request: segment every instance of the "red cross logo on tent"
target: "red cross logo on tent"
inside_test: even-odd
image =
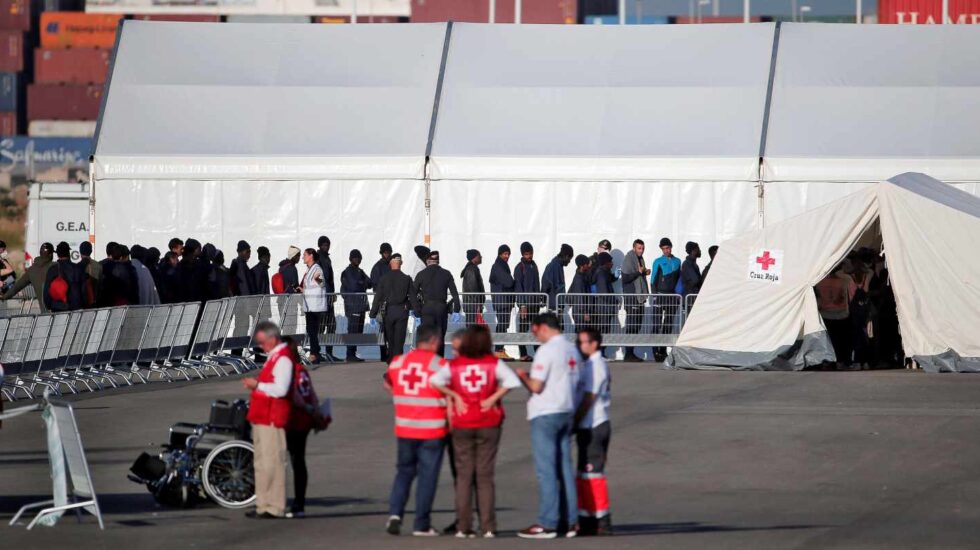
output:
[[[770,256],[770,251],[766,250],[761,257],[756,257],[756,263],[760,264],[763,271],[768,271],[770,267],[776,264],[776,260]]]
[[[402,387],[406,394],[417,395],[419,391],[427,381],[427,376],[423,369],[421,364],[415,363],[411,363],[408,367],[399,371],[398,378],[398,382]]]
[[[479,393],[484,386],[488,383],[488,377],[486,372],[477,365],[468,365],[465,370],[461,378],[462,385],[471,393]]]

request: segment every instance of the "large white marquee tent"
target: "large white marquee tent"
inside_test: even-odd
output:
[[[666,234],[680,250],[687,239],[706,246],[803,212],[905,170],[923,171],[976,193],[980,174],[978,82],[980,35],[959,26],[782,25],[525,26],[465,24],[385,25],[268,25],[128,22],[122,28],[97,136],[93,162],[94,233],[98,246],[110,241],[163,246],[171,236],[193,236],[228,251],[242,238],[282,256],[287,245],[311,246],[321,233],[331,236],[341,262],[355,246],[369,258],[383,240],[405,253],[428,237],[454,272],[469,248],[479,248],[489,261],[500,243],[533,242],[542,267],[564,241],[588,255],[602,237],[624,252],[636,236],[653,245]]]

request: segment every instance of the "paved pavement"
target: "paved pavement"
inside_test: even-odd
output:
[[[786,373],[674,372],[648,365],[614,364],[613,436],[609,469],[613,516],[618,534],[615,538],[555,542],[521,541],[510,537],[533,520],[537,498],[521,392],[507,396],[508,415],[497,472],[499,520],[505,541],[422,540],[383,534],[394,456],[390,404],[380,385],[380,364],[323,367],[313,374],[318,390],[334,397],[335,425],[310,440],[311,498],[307,520],[257,522],[212,505],[179,510],[159,508],[143,488],[125,479],[129,465],[140,452],[163,441],[172,422],[204,420],[211,400],[244,394],[235,379],[182,385],[159,385],[79,400],[76,410],[108,527],[101,533],[90,516],[81,525],[68,516],[54,529],[0,526],[3,548],[55,548],[70,540],[75,548],[337,548],[491,548],[544,545],[584,548],[962,548],[980,546],[980,478],[980,375],[930,375],[910,372]],[[9,518],[19,505],[51,494],[40,418],[9,420],[0,431],[0,519]],[[435,523],[441,527],[453,520],[449,470],[444,468],[436,503]]]

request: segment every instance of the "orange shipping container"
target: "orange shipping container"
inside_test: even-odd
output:
[[[117,27],[122,16],[111,14],[95,14],[79,12],[43,12],[41,16],[41,47],[46,48],[89,47],[110,49],[114,46]]]

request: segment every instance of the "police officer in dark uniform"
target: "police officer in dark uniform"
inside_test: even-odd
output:
[[[454,278],[450,272],[439,265],[439,253],[435,251],[430,251],[426,259],[426,267],[416,276],[414,284],[414,293],[421,300],[421,321],[423,325],[429,325],[439,327],[440,331],[440,338],[444,339],[446,334],[448,321],[447,316],[449,306],[452,310],[454,322],[460,322],[460,301]],[[448,306],[446,302],[447,292],[451,294],[452,298]],[[444,352],[443,345],[439,349],[440,357]]]
[[[369,315],[372,325],[376,325],[376,318],[379,313],[383,313],[383,330],[387,346],[387,356],[382,358],[389,364],[394,357],[403,353],[410,310],[419,312],[418,301],[414,292],[412,279],[401,271],[402,263],[402,256],[396,253],[391,256],[389,264],[391,270],[383,275],[375,288],[375,296]]]

